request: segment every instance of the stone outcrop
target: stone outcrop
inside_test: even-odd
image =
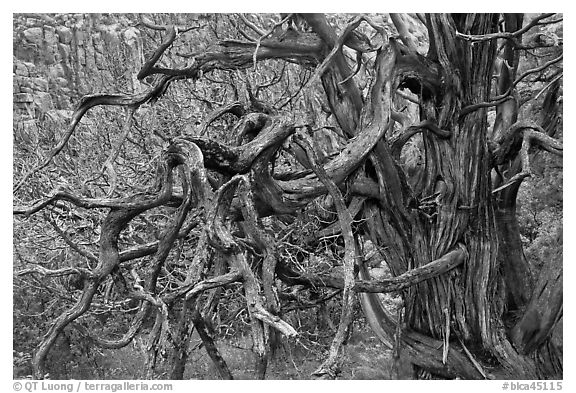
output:
[[[22,137],[26,139],[36,131],[38,120],[48,116],[57,120],[70,115],[72,110],[82,95],[99,92],[131,91],[140,87],[133,74],[141,64],[143,50],[140,30],[133,26],[136,17],[129,15],[79,14],[14,14],[13,43],[13,101],[15,138]]]

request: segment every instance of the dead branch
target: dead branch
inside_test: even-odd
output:
[[[274,26],[265,33],[259,36],[256,42],[256,46],[254,51],[253,58],[254,69],[256,69],[257,61],[257,54],[263,39],[264,39],[270,36],[276,29],[276,28],[280,26],[287,21],[292,18],[293,14],[288,14],[287,16],[280,21],[274,24]],[[248,20],[244,18],[245,24]]]
[[[277,149],[284,140],[293,133],[295,129],[292,124],[285,121],[280,118],[270,117],[264,125],[260,120],[251,123],[245,122],[245,127],[255,126],[256,127],[248,131],[245,128],[244,132],[251,132],[258,133],[257,137],[249,142],[236,147],[230,147],[217,141],[206,138],[193,136],[186,136],[182,138],[196,144],[201,148],[204,155],[204,162],[207,168],[214,169],[225,173],[232,174],[245,173],[250,170],[254,160],[266,149],[270,147]]]
[[[148,75],[159,74],[176,77],[198,79],[201,75],[217,69],[234,70],[248,67],[254,63],[254,59],[258,60],[273,59],[296,59],[302,64],[316,64],[318,54],[321,48],[321,43],[317,36],[311,33],[302,33],[295,37],[289,37],[283,40],[276,38],[264,39],[258,47],[257,43],[231,40],[223,41],[202,52],[189,55],[195,59],[192,64],[184,68],[165,68],[154,65],[149,68]]]
[[[359,166],[385,134],[391,123],[390,116],[390,101],[391,81],[396,55],[392,48],[388,46],[380,51],[377,57],[377,75],[374,79],[371,88],[369,105],[365,106],[361,114],[363,129],[357,130],[358,135],[348,143],[344,149],[333,159],[324,165],[324,169],[329,177],[338,185],[352,173]],[[316,196],[326,192],[326,187],[318,179],[317,175],[310,175],[303,178],[285,182],[279,181],[279,185],[286,193],[309,197]]]
[[[111,340],[99,337],[92,333],[84,326],[79,323],[73,322],[70,324],[79,331],[83,336],[87,338],[98,347],[109,349],[119,349],[124,347],[131,343],[136,335],[140,331],[144,318],[148,315],[149,303],[143,303],[138,312],[131,322],[129,327],[125,334],[120,338],[115,340]]]
[[[348,24],[342,33],[337,39],[331,51],[325,58],[322,63],[316,70],[314,74],[310,79],[308,83],[313,85],[325,73],[330,66],[336,54],[341,53],[341,51],[345,41],[352,32],[355,29],[359,26],[362,21],[364,21],[364,17],[365,16],[361,15],[356,17],[353,21]]]
[[[448,378],[479,379],[483,377],[467,357],[459,351],[453,343],[445,360],[441,349],[443,345],[443,341],[432,338],[413,331],[403,329],[399,337],[402,347],[402,351],[406,353],[412,363],[433,371]],[[370,326],[384,345],[391,349],[393,348],[391,338],[395,336],[399,324],[389,313],[378,295],[371,293],[359,293],[363,311]],[[368,280],[369,276],[366,266],[360,265],[359,277]]]
[[[166,31],[172,29],[172,28],[176,30],[180,33],[184,33],[194,29],[200,28],[198,27],[188,27],[169,25],[162,25],[156,24],[144,16],[141,16],[140,20],[137,25],[140,25],[153,30],[160,31]]]
[[[504,102],[509,99],[514,90],[515,86],[525,78],[530,75],[534,73],[542,71],[550,66],[559,62],[563,60],[563,55],[562,55],[549,61],[536,68],[530,69],[526,71],[514,81],[508,90],[504,93],[498,96],[494,97],[489,101],[471,105],[464,107],[461,112],[460,116],[464,116],[470,113],[479,109],[498,105]]]
[[[203,316],[201,314],[196,303],[192,309],[191,318],[208,354],[216,367],[222,379],[229,380],[234,379],[224,359],[220,354],[215,344],[214,340],[209,333]]]
[[[451,138],[449,137],[453,134],[449,131],[440,129],[433,121],[429,120],[424,120],[417,125],[413,125],[405,128],[405,130],[397,137],[389,142],[391,146],[391,152],[394,158],[398,160],[400,157],[401,151],[404,145],[407,143],[410,138],[418,133],[423,132],[427,130],[431,131],[432,133],[442,139]]]
[[[82,268],[70,267],[58,269],[48,269],[38,265],[32,267],[21,270],[15,273],[17,276],[21,276],[31,274],[39,274],[44,276],[55,277],[59,277],[69,275],[80,275],[88,279],[93,277],[93,272],[90,270]]]
[[[341,51],[338,51],[331,66],[328,70],[322,77],[322,84],[327,96],[331,112],[335,115],[339,125],[347,136],[352,136],[356,134],[359,120],[359,116],[363,106],[363,101],[361,92],[357,84],[351,79],[342,84],[338,83],[353,73]],[[302,14],[302,16],[324,44],[319,49],[319,54],[322,54],[336,46],[338,36],[323,14]]]
[[[400,38],[409,50],[410,52],[415,53],[417,52],[417,48],[415,43],[410,34],[406,25],[405,14],[390,13],[391,19],[399,34]]]
[[[77,244],[73,242],[70,238],[57,224],[49,215],[45,215],[47,220],[65,242],[67,244],[75,251],[80,255],[84,257],[93,262],[97,262],[98,260],[97,256],[93,255],[92,253],[87,250],[81,249]]]
[[[355,292],[364,293],[383,293],[398,292],[421,282],[445,273],[450,270],[455,268],[463,263],[467,257],[467,251],[462,247],[457,247],[440,258],[430,262],[422,266],[409,270],[399,276],[381,279],[356,279],[352,288]],[[329,273],[321,273],[299,272],[284,263],[280,263],[278,267],[278,277],[287,283],[293,285],[299,284],[314,287],[327,287],[344,289],[344,279],[341,274]]]
[[[337,370],[337,363],[339,356],[341,347],[345,339],[347,330],[352,322],[352,316],[354,297],[352,290],[354,283],[354,273],[355,259],[358,254],[355,241],[352,230],[352,224],[353,218],[346,206],[342,194],[334,182],[327,174],[323,167],[318,162],[318,157],[313,149],[308,136],[302,133],[297,133],[297,142],[305,151],[312,168],[320,180],[325,186],[332,197],[338,214],[338,220],[340,224],[345,243],[344,266],[344,285],[342,299],[342,308],[339,326],[330,348],[328,357],[313,374],[317,376],[321,376],[328,375],[331,379],[335,377]]]
[[[71,122],[64,136],[55,147],[52,148],[42,163],[26,173],[13,190],[14,193],[19,190],[26,182],[30,177],[50,164],[54,157],[61,152],[74,132],[79,123],[88,110],[96,106],[104,105],[138,107],[151,100],[156,99],[164,93],[168,86],[175,78],[168,76],[163,76],[152,88],[144,92],[131,95],[122,95],[100,94],[90,95],[83,97],[73,114]]]
[[[203,280],[202,281],[185,284],[175,290],[163,295],[162,300],[167,304],[172,304],[177,299],[185,296],[188,300],[196,297],[204,291],[241,281],[242,275],[237,271],[232,271],[223,275]]]
[[[245,113],[245,109],[241,103],[236,101],[222,107],[215,111],[211,113],[201,125],[197,135],[201,136],[205,134],[209,125],[217,119],[222,116],[228,113],[233,114],[238,117],[242,117]]]
[[[101,204],[99,200],[96,206],[86,202],[86,198],[77,197],[68,192],[56,193],[56,196],[64,197],[73,203],[93,207],[107,207],[111,209],[102,225],[99,249],[98,264],[85,283],[82,295],[75,305],[66,311],[56,319],[42,340],[32,362],[35,377],[39,379],[44,378],[44,362],[47,355],[58,336],[66,326],[85,313],[90,307],[93,298],[100,284],[120,263],[118,248],[118,239],[120,234],[132,219],[146,210],[162,205],[170,198],[172,186],[172,168],[179,165],[187,165],[194,168],[194,163],[190,164],[186,159],[194,156],[193,149],[186,151],[175,149],[169,150],[163,155],[164,161],[159,163],[160,177],[164,179],[158,196],[152,199],[138,198],[120,198],[116,200],[104,200],[108,203]],[[166,321],[167,311],[165,303],[151,295],[155,288],[158,271],[167,256],[172,244],[176,237],[193,200],[194,192],[189,186],[191,182],[189,177],[184,176],[183,185],[186,196],[178,209],[176,218],[160,241],[151,269],[152,273],[144,289],[134,291],[129,295],[148,301],[162,309],[157,315],[157,323],[158,327],[151,336],[150,340],[157,340],[160,334],[167,330]],[[53,201],[52,197],[35,208],[40,209]]]
[[[176,28],[173,26],[168,26],[161,29],[166,30],[166,35],[160,45],[156,49],[150,58],[146,61],[137,75],[137,79],[141,80],[150,75],[152,70],[154,66],[166,50],[169,46],[170,47],[176,38],[177,34]]]
[[[209,223],[209,238],[211,245],[224,253],[232,256],[232,265],[242,274],[245,291],[248,303],[248,309],[250,314],[257,319],[270,325],[289,337],[296,336],[297,332],[288,324],[279,318],[272,315],[266,310],[262,304],[259,293],[260,291],[258,282],[250,268],[242,251],[230,232],[227,228],[224,219],[232,200],[235,190],[242,181],[245,187],[250,187],[250,181],[245,175],[237,175],[219,189],[216,195],[217,207]],[[259,347],[258,351],[262,350],[261,355],[265,353],[264,347]],[[254,324],[253,327],[258,332],[261,330]],[[254,346],[260,345],[257,341]]]
[[[277,262],[277,249],[275,239],[262,228],[256,208],[256,204],[254,200],[254,195],[251,189],[245,181],[239,188],[239,198],[241,202],[241,209],[244,220],[243,225],[244,229],[257,246],[264,254],[262,266],[262,285],[267,308],[274,316],[280,314],[280,305],[276,295],[277,291],[275,283],[275,273]]]
[[[100,245],[99,262],[97,267],[93,271],[90,279],[85,281],[83,292],[76,304],[67,310],[57,318],[41,341],[32,361],[33,371],[35,378],[40,379],[44,378],[45,374],[44,369],[44,362],[47,355],[58,336],[68,324],[72,322],[85,313],[89,308],[100,284],[105,277],[118,265],[117,240],[119,234],[131,219],[139,213],[132,210],[111,210],[104,222],[101,231],[107,235],[100,238]]]
[[[136,109],[135,107],[128,107],[122,133],[118,142],[106,160],[98,174],[94,177],[83,182],[83,186],[88,183],[98,179],[107,170],[111,180],[110,188],[106,195],[109,197],[114,193],[117,183],[117,175],[114,167],[114,163],[117,158],[120,151],[131,130]]]
[[[255,24],[248,20],[244,14],[240,13],[241,14],[238,14],[240,18],[246,25],[247,26],[260,36],[260,37],[265,35],[265,32],[262,30],[257,26]]]
[[[66,201],[78,206],[86,209],[103,208],[120,209],[139,210],[144,211],[164,204],[169,201],[171,195],[172,185],[171,174],[173,170],[169,167],[162,171],[162,176],[164,180],[162,184],[162,189],[158,195],[154,197],[148,197],[137,194],[131,197],[117,198],[88,198],[76,195],[69,191],[65,190],[54,191],[51,196],[29,207],[20,207],[13,210],[13,215],[22,215],[29,216],[60,200]]]
[[[547,135],[541,127],[531,122],[526,122],[522,121],[514,124],[495,142],[499,144],[494,154],[496,164],[501,164],[506,161],[516,157],[515,151],[513,149],[515,143],[521,136],[522,140],[521,147],[518,153],[521,163],[522,171],[516,174],[503,185],[493,190],[492,193],[496,193],[514,184],[520,182],[525,178],[531,175],[531,171],[529,155],[529,149],[535,144],[547,151],[554,154],[559,155],[563,155],[563,146],[561,142]]]
[[[540,21],[551,16],[555,15],[555,13],[545,13],[547,14],[542,14],[534,18],[532,21],[522,28],[514,32],[503,32],[481,35],[469,35],[456,32],[456,36],[467,41],[474,42],[479,42],[502,38],[512,40],[517,37],[523,34],[532,28],[538,25],[543,24]],[[557,21],[553,21],[550,23],[554,23]]]

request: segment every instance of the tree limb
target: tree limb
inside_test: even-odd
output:
[[[562,55],[549,61],[536,68],[530,69],[526,71],[519,77],[514,81],[508,90],[504,93],[498,96],[494,97],[488,101],[475,104],[464,107],[461,111],[461,117],[479,109],[493,106],[498,105],[504,102],[509,99],[516,85],[526,77],[534,73],[539,72],[547,68],[552,65],[557,63],[563,60],[563,55]]]
[[[305,151],[312,168],[320,180],[325,186],[334,201],[345,244],[345,249],[343,262],[344,268],[344,285],[342,299],[342,307],[339,325],[335,336],[332,342],[327,359],[323,362],[313,374],[317,376],[327,375],[331,378],[335,377],[337,369],[337,363],[341,347],[345,339],[347,330],[352,322],[352,316],[354,297],[352,289],[354,282],[354,273],[355,259],[358,254],[355,241],[352,230],[352,224],[353,218],[346,206],[342,194],[334,182],[327,174],[323,167],[319,164],[317,156],[311,145],[309,137],[306,134],[300,133],[296,135],[297,141]]]
[[[529,152],[530,147],[535,143],[547,151],[554,154],[559,155],[563,155],[563,146],[561,142],[547,135],[541,127],[531,122],[517,122],[511,126],[509,130],[497,141],[499,145],[494,154],[495,160],[497,164],[501,164],[510,157],[515,158],[514,150],[512,149],[514,140],[518,135],[522,135],[522,140],[521,147],[518,153],[521,161],[522,171],[516,174],[505,184],[493,190],[492,193],[496,193],[516,183],[531,175]]]
[[[56,146],[52,148],[42,163],[26,173],[13,190],[14,193],[21,188],[30,177],[47,166],[57,154],[59,154],[66,145],[81,120],[88,110],[96,106],[104,105],[138,107],[151,100],[157,99],[166,90],[168,86],[175,78],[170,76],[163,76],[158,81],[155,86],[144,92],[130,95],[97,94],[84,96],[80,102],[73,115],[69,126],[63,137]]]
[[[410,52],[417,53],[417,48],[409,32],[405,22],[406,22],[404,18],[404,14],[390,13],[390,17],[400,36],[400,38],[410,51]]]
[[[407,271],[399,276],[382,279],[356,279],[352,288],[355,292],[384,293],[396,292],[404,290],[419,283],[442,274],[462,264],[467,259],[467,252],[461,245],[442,257],[426,264]],[[317,274],[306,272],[297,272],[284,263],[280,263],[278,270],[278,274],[279,278],[288,283],[293,285],[300,284],[315,287],[321,287],[344,288],[344,278],[339,274]]]
[[[93,277],[93,272],[90,270],[82,268],[71,267],[56,269],[48,269],[38,265],[18,271],[15,273],[17,276],[21,276],[31,274],[40,274],[44,276],[55,277],[59,277],[69,275],[73,275],[77,274],[87,278]]]
[[[540,21],[551,16],[555,15],[555,13],[545,13],[547,14],[542,14],[534,18],[532,21],[522,28],[514,32],[503,32],[481,35],[469,35],[456,32],[456,37],[469,41],[474,42],[478,42],[487,41],[500,38],[509,39],[513,39],[523,34],[535,26],[541,24]]]

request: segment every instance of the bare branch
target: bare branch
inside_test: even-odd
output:
[[[461,111],[460,116],[463,116],[474,111],[479,109],[498,105],[509,99],[516,85],[528,76],[534,73],[542,71],[550,66],[559,62],[563,60],[563,55],[560,56],[547,62],[540,66],[526,71],[519,77],[514,81],[508,91],[501,95],[494,97],[489,101],[471,105],[464,107]]]
[[[416,45],[410,34],[406,25],[405,16],[404,14],[390,13],[390,16],[393,22],[393,23],[397,30],[403,43],[406,45],[410,52],[416,53],[417,49]]]
[[[239,16],[244,23],[251,29],[261,37],[262,36],[266,33],[257,26],[255,24],[248,20],[244,14],[240,13]]]
[[[64,136],[60,141],[48,154],[42,163],[24,175],[13,190],[14,193],[19,190],[26,182],[30,177],[47,166],[57,154],[61,152],[74,132],[77,126],[87,111],[93,107],[101,105],[124,106],[138,107],[151,100],[157,99],[166,90],[168,86],[175,78],[170,76],[163,76],[152,88],[144,92],[132,95],[120,95],[100,94],[90,95],[83,97],[74,113],[70,124]]]
[[[186,299],[191,299],[198,296],[201,293],[207,290],[231,284],[236,282],[240,282],[243,276],[237,271],[235,270],[223,275],[207,279],[197,282],[193,282],[182,286],[173,291],[168,293],[162,297],[163,301],[168,304],[173,303],[177,298],[186,297]]]
[[[253,56],[253,61],[254,69],[256,69],[257,61],[257,54],[263,39],[267,38],[268,37],[274,32],[276,28],[280,26],[291,18],[292,18],[293,14],[289,14],[279,22],[275,23],[273,27],[267,32],[259,36],[256,42],[256,45]]]
[[[462,264],[468,257],[467,252],[463,246],[459,246],[447,253],[442,257],[422,266],[412,269],[398,276],[384,279],[356,279],[352,288],[355,292],[382,293],[398,292],[421,282],[440,275]],[[278,275],[280,279],[292,285],[299,284],[316,287],[344,288],[344,278],[339,274],[316,274],[305,272],[297,272],[284,263],[279,264]]]
[[[239,184],[243,182],[243,187],[250,188],[250,180],[244,175],[236,175],[217,192],[216,199],[217,207],[211,220],[209,233],[212,246],[229,255],[232,260],[232,266],[239,271],[243,278],[243,283],[248,305],[248,309],[252,319],[252,326],[255,351],[259,356],[263,356],[265,352],[265,347],[262,334],[262,327],[256,322],[255,318],[273,327],[289,337],[296,336],[297,332],[288,324],[277,317],[271,315],[264,307],[259,294],[260,290],[260,286],[247,261],[245,256],[224,222],[228,210],[235,191]]]
[[[240,102],[236,101],[222,107],[215,111],[210,114],[204,121],[201,125],[197,135],[201,136],[205,134],[209,125],[217,119],[227,113],[231,113],[238,117],[244,116],[245,110],[243,106]]]
[[[229,380],[234,379],[224,359],[220,354],[215,344],[214,340],[209,333],[204,318],[199,312],[197,302],[192,309],[191,318],[208,354],[216,367],[222,379]]]
[[[299,143],[305,151],[313,170],[321,181],[325,186],[332,197],[338,214],[338,220],[340,224],[345,245],[345,249],[343,262],[344,268],[344,285],[342,299],[342,309],[338,329],[331,345],[328,358],[324,361],[314,373],[314,375],[322,376],[326,374],[333,378],[335,377],[337,360],[339,355],[340,349],[344,341],[347,329],[352,322],[352,310],[354,299],[352,288],[354,284],[354,270],[355,262],[358,252],[352,230],[352,224],[353,218],[346,206],[341,192],[336,185],[330,178],[322,166],[318,163],[318,159],[316,153],[313,149],[309,137],[305,134],[299,132],[297,143]]]
[[[187,27],[178,26],[170,25],[159,25],[154,23],[144,16],[142,16],[138,24],[153,30],[161,31],[165,31],[169,30],[173,28],[179,33],[184,33],[199,28],[199,26]]]
[[[561,142],[547,135],[543,128],[531,122],[517,122],[511,126],[509,130],[505,133],[498,142],[500,147],[494,153],[496,163],[503,163],[504,160],[514,156],[511,150],[515,137],[522,132],[522,143],[519,154],[522,167],[522,171],[513,176],[507,183],[493,190],[492,193],[496,193],[516,183],[520,182],[525,178],[531,175],[531,171],[529,155],[529,149],[535,143],[548,152],[558,155],[562,155],[563,151],[563,146]]]
[[[80,249],[80,247],[70,239],[70,238],[57,224],[52,218],[46,215],[47,220],[66,243],[67,244],[80,255],[85,257],[93,262],[97,262],[98,258],[89,251]]]
[[[359,15],[355,19],[349,23],[341,34],[337,39],[331,51],[325,58],[320,66],[316,70],[314,74],[310,79],[308,83],[309,85],[315,84],[318,79],[324,74],[331,65],[332,60],[333,60],[337,53],[341,52],[342,47],[346,39],[352,31],[358,27],[363,20],[364,22],[364,15]]]
[[[39,274],[45,276],[53,277],[57,277],[69,275],[73,275],[77,274],[86,277],[92,277],[93,275],[92,271],[82,268],[70,267],[58,269],[48,269],[38,265],[32,267],[21,270],[15,273],[20,276],[31,274]]]
[[[43,201],[39,202],[28,208],[22,207],[13,209],[13,214],[29,216],[60,200],[68,201],[77,206],[88,209],[99,208],[133,209],[144,211],[161,205],[165,203],[170,199],[172,186],[171,176],[165,176],[166,181],[163,184],[163,188],[157,197],[148,197],[138,194],[131,197],[119,198],[114,199],[108,198],[88,198],[76,195],[69,191],[63,190],[53,192],[52,195]]]
[[[548,13],[546,14],[542,14],[535,18],[529,23],[524,27],[514,32],[502,32],[483,35],[469,35],[456,32],[456,36],[462,39],[473,42],[479,42],[491,40],[500,38],[509,39],[513,39],[523,34],[535,26],[545,23],[539,23],[541,20],[549,17],[555,15],[555,13]],[[557,21],[553,21],[550,23],[554,23]]]
[[[150,75],[154,66],[163,54],[172,44],[176,38],[177,34],[176,28],[174,26],[166,27],[166,35],[163,41],[156,49],[150,58],[146,61],[137,75],[137,79],[141,80]]]
[[[353,172],[371,152],[374,147],[382,138],[391,125],[390,114],[390,108],[391,80],[394,68],[393,66],[396,58],[395,53],[391,47],[387,46],[381,50],[377,57],[377,74],[372,83],[370,94],[370,102],[366,104],[361,114],[363,129],[357,130],[358,135],[348,143],[344,149],[333,159],[323,166],[327,174],[338,185]],[[319,195],[325,192],[326,188],[313,174],[300,179],[284,182],[279,180],[278,185],[287,193],[310,197]]]
[[[390,142],[391,146],[391,152],[393,156],[397,159],[399,159],[401,152],[402,148],[411,137],[420,132],[424,132],[426,130],[430,131],[441,139],[445,139],[449,138],[453,134],[449,131],[440,129],[435,123],[430,120],[424,120],[417,125],[413,125],[406,128],[400,135]]]
[[[212,139],[193,136],[185,136],[181,138],[194,143],[202,149],[206,167],[210,169],[216,169],[220,171],[232,174],[241,173],[245,173],[250,169],[253,162],[264,150],[270,147],[278,147],[289,136],[293,133],[295,129],[292,124],[287,122],[281,118],[269,117],[262,114],[255,114],[251,118],[252,122],[247,122],[243,125],[250,128],[252,132],[258,132],[258,136],[249,142],[237,147],[230,147]],[[247,132],[246,128],[243,132]]]
[[[143,303],[137,314],[132,320],[128,329],[121,338],[114,340],[107,339],[97,336],[91,332],[85,326],[74,322],[70,324],[77,329],[82,335],[86,337],[96,345],[99,347],[109,349],[119,349],[124,347],[131,343],[134,338],[141,328],[143,321],[147,314],[149,309],[149,303]]]

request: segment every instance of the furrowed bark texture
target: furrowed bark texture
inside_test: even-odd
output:
[[[446,342],[446,348],[455,346],[448,337],[459,339],[474,353],[484,352],[489,355],[478,360],[490,362],[490,357],[496,358],[509,375],[524,378],[540,375],[533,360],[520,354],[511,343],[502,318],[506,305],[504,299],[516,307],[526,304],[529,295],[529,275],[524,260],[513,264],[502,257],[502,252],[515,253],[521,252],[517,227],[503,216],[507,208],[512,213],[513,206],[502,204],[497,208],[492,199],[491,158],[486,111],[481,108],[462,115],[462,108],[477,102],[488,102],[496,47],[496,42],[487,41],[479,45],[470,46],[457,39],[455,30],[481,36],[496,30],[497,16],[483,14],[457,16],[429,15],[427,22],[431,43],[428,59],[437,63],[441,83],[420,97],[420,118],[451,134],[447,139],[426,129],[422,133],[426,155],[424,168],[410,194],[400,180],[396,187],[391,186],[397,176],[394,164],[382,165],[390,154],[377,146],[372,153],[381,189],[387,189],[382,198],[387,202],[384,207],[367,207],[368,229],[374,243],[392,245],[383,252],[391,270],[396,275],[441,257],[459,242],[463,244],[469,255],[463,267],[413,286],[403,292],[406,311],[406,323],[409,328]],[[376,295],[363,294],[365,312],[383,336],[387,330],[388,343],[393,332],[385,318],[377,317],[383,310]],[[408,210],[400,203],[416,196],[418,208]],[[503,110],[502,123],[515,121],[514,115]],[[517,272],[519,284],[511,282],[507,288],[504,279],[511,281]],[[422,365],[421,359],[407,351],[414,363]],[[432,360],[426,367],[440,372]],[[475,372],[460,376],[471,378],[479,374]],[[404,68],[399,78],[407,76]],[[444,323],[449,314],[450,324]],[[388,211],[387,206],[398,207]],[[554,294],[549,299],[559,299]],[[444,372],[451,368],[447,365]]]

